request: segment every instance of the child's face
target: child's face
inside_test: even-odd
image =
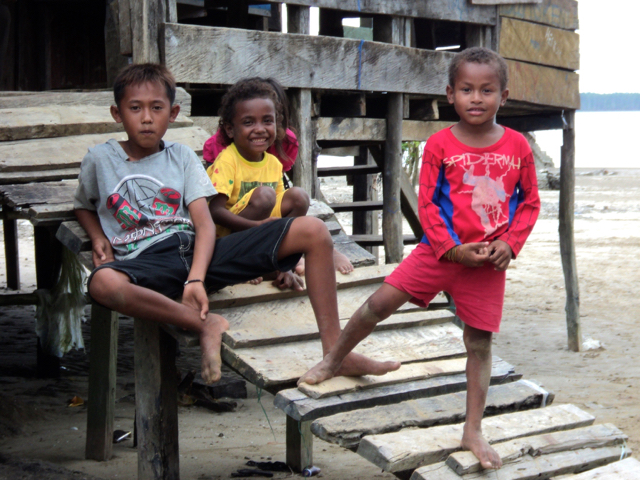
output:
[[[175,121],[180,109],[178,105],[171,105],[164,86],[156,82],[146,82],[139,85],[130,85],[125,88],[125,94],[121,101],[119,106],[111,106],[111,112],[113,117],[118,123],[122,123],[128,136],[127,146],[129,155],[137,156],[141,154],[145,156],[158,152],[161,141],[168,128],[169,124]]]
[[[234,142],[239,153],[247,160],[253,162],[261,161],[267,148],[276,140],[276,113],[273,101],[267,98],[255,98],[238,102],[235,106],[235,113],[232,123],[225,125],[225,130],[229,138]]]
[[[492,64],[484,64],[473,62],[465,62],[460,65],[453,88],[447,85],[447,96],[449,103],[454,105],[455,110],[460,117],[460,121],[471,126],[479,126],[495,122],[495,117],[499,108],[505,104],[508,96],[508,89],[501,90],[500,80],[496,65]]]

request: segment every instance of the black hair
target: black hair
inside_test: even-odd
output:
[[[505,60],[497,53],[489,49],[482,47],[471,47],[460,52],[455,55],[449,67],[448,78],[449,86],[453,88],[455,83],[460,66],[464,63],[494,64],[499,77],[501,90],[503,91],[507,88],[508,80],[508,68]]]
[[[176,94],[176,83],[174,77],[166,67],[158,64],[147,63],[145,64],[132,64],[127,66],[122,69],[116,78],[114,84],[114,97],[116,105],[120,108],[120,103],[124,97],[126,87],[131,86],[136,86],[145,83],[159,83],[165,87],[167,96],[172,106],[174,102]]]

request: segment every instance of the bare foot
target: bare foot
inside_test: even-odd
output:
[[[203,328],[200,334],[200,346],[202,354],[201,371],[201,375],[206,384],[211,384],[221,379],[221,351],[222,335],[224,331],[228,330],[229,324],[225,318],[219,315],[209,313],[204,323]]]
[[[255,279],[250,280],[246,283],[253,285],[257,285],[263,282],[263,277],[258,277]]]
[[[293,271],[300,276],[304,276],[305,274],[305,260],[303,255]]]
[[[329,355],[300,378],[298,384],[305,382],[312,385],[319,383],[335,376],[383,375],[391,371],[399,370],[401,363],[396,361],[388,361],[382,362],[371,359],[363,355],[351,351],[342,362],[337,364],[331,361]]]
[[[335,269],[342,274],[346,275],[352,272],[354,268],[349,259],[343,254],[339,252],[334,248],[333,252],[334,254],[334,261]]]
[[[502,465],[502,460],[498,453],[493,449],[480,432],[467,430],[466,425],[461,443],[461,447],[465,450],[471,451],[478,459],[481,465],[484,469],[499,469]]]

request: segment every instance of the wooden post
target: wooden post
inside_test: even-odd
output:
[[[136,426],[138,434],[138,480],[179,480],[179,456],[177,410],[177,373],[175,364],[176,348],[176,341],[156,322],[134,319],[134,354],[136,410]]]
[[[575,179],[575,110],[565,111],[566,124],[563,130],[563,144],[561,152],[561,166],[559,212],[559,235],[561,256],[565,280],[566,300],[566,317],[568,333],[568,346],[571,351],[577,352],[581,351],[581,333],[579,309],[579,290],[575,251],[574,234],[574,201]]]
[[[378,218],[377,213],[370,211],[353,211],[353,234],[365,234],[369,235],[373,234],[378,235]],[[374,175],[359,175],[354,176],[353,187],[353,195],[354,201],[366,201],[377,200],[377,192],[373,187],[373,179]],[[359,156],[354,157],[354,165],[376,165],[371,157],[367,147],[359,147]],[[376,257],[376,263],[378,263],[378,247],[363,247]]]
[[[91,323],[89,381],[89,393],[87,413],[87,425],[85,458],[94,460],[103,461],[109,460],[112,455],[114,410],[115,406],[116,376],[118,340],[118,313],[93,302],[91,309]]]
[[[315,129],[312,119],[312,94],[310,89],[289,89],[289,97],[292,123],[298,134],[299,150],[296,162],[292,169],[292,178],[293,184],[305,190],[312,198],[316,197],[315,179],[316,157],[314,150],[315,142]],[[287,27],[288,33],[304,34],[308,35],[310,31],[310,7],[287,5],[287,11],[288,23]]]
[[[300,472],[305,468],[313,464],[313,437],[310,429],[311,421],[298,421],[287,415],[286,420],[286,464],[295,472]]]
[[[389,93],[387,117],[386,116],[387,130],[385,149],[383,176],[383,237],[385,252],[385,263],[399,263],[403,257],[403,241],[400,178],[402,171],[402,147],[401,142],[402,136],[403,98],[402,93]]]
[[[4,204],[2,208],[3,222],[3,230],[5,253],[6,268],[7,288],[15,290],[20,290],[19,254],[19,245],[18,240],[17,219],[11,218],[12,208]]]
[[[160,39],[162,26],[166,22],[177,21],[177,17],[176,0],[142,0],[130,1],[131,38],[132,44],[132,54],[134,63],[144,63],[148,62],[157,63],[161,62],[160,47],[164,42]]]

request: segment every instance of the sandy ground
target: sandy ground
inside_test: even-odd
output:
[[[635,451],[640,445],[640,365],[635,330],[640,314],[640,170],[585,175],[583,171],[577,176],[575,228],[580,285],[582,334],[587,346],[601,345],[578,353],[568,352],[564,308],[564,284],[558,246],[558,192],[541,192],[543,212],[524,250],[509,269],[502,332],[495,337],[494,353],[515,365],[518,371],[556,394],[556,403],[573,403],[596,416],[598,423],[612,422],[628,434],[630,447]],[[86,409],[68,407],[68,400],[76,394],[86,399],[88,359],[84,352],[73,352],[63,357],[64,373],[59,380],[38,379],[35,375],[35,340],[32,307],[4,307],[0,313],[0,467],[0,479],[136,478],[136,454],[129,441],[114,446],[114,459],[108,462],[84,461]],[[285,460],[284,415],[273,407],[273,397],[248,385],[249,399],[239,400],[236,412],[216,414],[198,407],[180,407],[181,478],[203,480],[227,478],[248,460]],[[325,479],[393,479],[353,453],[316,440],[313,456]],[[127,319],[121,319],[116,428],[131,430],[133,421],[132,323]],[[29,292],[35,288],[29,224],[20,227],[23,290]],[[179,361],[182,372],[197,365],[197,350],[184,351]],[[5,284],[4,265],[0,265],[0,286]],[[273,478],[286,478],[293,475],[281,473]],[[24,458],[37,459],[36,463],[25,462]],[[85,326],[85,342],[89,331]]]

